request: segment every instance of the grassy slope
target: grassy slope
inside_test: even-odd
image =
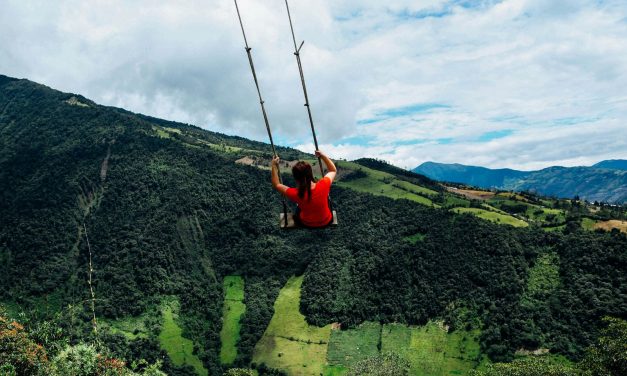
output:
[[[385,324],[367,322],[354,329],[342,331],[332,330],[330,324],[322,328],[309,325],[305,322],[304,316],[298,312],[302,277],[291,277],[281,291],[274,305],[275,311],[271,321],[262,338],[256,345],[252,362],[259,364],[264,363],[268,366],[285,371],[290,375],[344,375],[352,364],[367,357],[378,354],[380,350],[394,352],[408,359],[412,366],[412,374],[421,375],[435,375],[466,374],[468,370],[478,367],[486,360],[480,355],[479,330],[448,333],[441,329],[439,324],[432,322],[422,327],[412,327],[400,324]]]
[[[584,217],[581,222],[582,227],[587,230],[594,230],[595,224],[596,226],[596,221],[592,219]]]
[[[499,193],[492,199],[488,200],[489,203],[502,209],[503,207],[519,205],[525,205],[528,209],[522,214],[527,218],[534,221],[547,222],[547,216],[551,215],[555,217],[553,221],[559,223],[565,221],[565,213],[563,210],[546,207],[530,203],[523,197],[519,195]]]
[[[259,364],[264,363],[270,367],[286,371],[291,375],[318,375],[324,372],[326,361],[327,345],[331,335],[331,324],[321,328],[308,325],[299,310],[301,288],[303,276],[290,278],[280,292],[274,305],[274,314],[263,336],[256,346],[253,355],[253,362]]]
[[[122,319],[112,320],[100,320],[100,325],[104,325],[108,326],[111,332],[117,334],[122,334],[127,338],[131,340],[138,338],[147,338],[149,334],[145,324],[146,317],[147,316],[143,315],[138,317],[127,317]]]
[[[244,298],[244,279],[240,276],[225,276],[223,284],[225,293],[222,323],[222,328],[220,333],[221,343],[220,359],[222,364],[231,364],[236,359],[237,353],[237,343],[240,337],[240,319],[245,311],[246,307],[243,302]]]
[[[447,333],[437,323],[431,322],[421,327],[409,327],[405,325],[393,324],[385,324],[382,331],[381,348],[383,352],[395,352],[404,357],[410,362],[412,375],[462,375],[467,374],[469,370],[476,368],[486,361],[480,354],[480,345],[478,339],[480,331],[474,330],[470,332],[458,331]]]
[[[335,366],[335,370],[338,371],[345,369],[351,366],[355,363],[364,359],[379,354],[378,348],[381,330],[381,323],[365,322],[357,328],[343,331],[337,330],[332,331],[328,349],[327,360],[330,365]]]
[[[360,169],[369,176],[345,182],[340,179],[337,183],[340,186],[349,188],[360,192],[364,192],[389,197],[395,199],[407,199],[428,206],[433,206],[438,207],[426,196],[432,196],[438,194],[435,191],[398,179],[394,175],[362,166],[356,163],[343,161],[339,164],[341,168],[352,170],[356,170]]]
[[[163,305],[162,312],[164,320],[161,333],[159,335],[159,341],[162,347],[168,354],[173,363],[178,366],[185,365],[189,365],[193,367],[198,375],[207,375],[208,373],[199,358],[193,354],[193,342],[183,337],[181,327],[176,323],[177,309],[178,304],[172,303]]]
[[[529,225],[526,222],[511,216],[477,208],[454,208],[453,211],[457,213],[469,213],[477,216],[484,219],[501,224],[506,224],[511,225],[515,227],[525,227]]]

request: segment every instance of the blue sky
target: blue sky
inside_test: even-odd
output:
[[[322,147],[336,158],[378,157],[402,167],[413,167],[427,160],[524,169],[533,169],[556,165],[584,165],[611,158],[627,158],[627,1],[572,0],[568,1],[525,0],[481,1],[402,0],[290,1],[297,39],[306,41],[301,53],[313,114]],[[0,21],[0,73],[34,80],[62,90],[80,93],[100,103],[259,140],[267,140],[233,4],[230,0],[164,2],[111,0],[104,2],[3,0]],[[283,0],[239,1],[276,142],[309,151],[313,148]]]

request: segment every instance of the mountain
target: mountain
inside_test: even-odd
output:
[[[627,160],[606,160],[589,167],[551,167],[536,171],[521,171],[509,169],[494,169],[456,164],[447,164],[432,162],[426,162],[415,168],[414,172],[423,174],[435,180],[467,184],[487,189],[497,189],[536,192],[543,195],[564,198],[571,198],[578,196],[586,200],[613,203],[622,203],[627,202]]]
[[[596,163],[591,167],[600,168],[610,169],[623,170],[627,170],[627,160],[607,160]]]
[[[510,361],[517,350],[545,348],[576,361],[604,328],[603,316],[625,317],[627,302],[623,289],[627,284],[627,236],[619,232],[583,231],[579,218],[553,208],[564,217],[563,232],[544,232],[539,226],[513,227],[454,212],[447,205],[473,204],[447,192],[427,178],[370,159],[338,163],[341,174],[331,192],[340,225],[322,230],[281,230],[277,224],[282,200],[270,186],[267,164],[270,154],[266,144],[100,105],[80,95],[60,92],[30,81],[0,76],[0,317],[27,318],[28,326],[48,349],[52,360],[67,343],[97,343],[118,359],[163,361],[163,370],[172,375],[221,375],[230,367],[256,368],[262,374],[344,374],[358,361],[390,350],[411,361],[412,373],[462,374],[488,361]],[[315,158],[288,148],[278,148],[283,160]],[[99,331],[91,330],[94,313]]]
[[[527,174],[526,172],[509,169],[490,169],[482,167],[468,166],[457,164],[445,164],[433,162],[426,162],[412,170],[415,172],[422,174],[439,181],[457,182],[485,188],[497,188],[507,185],[510,181],[524,178]]]

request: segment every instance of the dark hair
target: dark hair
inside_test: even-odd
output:
[[[315,181],[313,175],[312,168],[310,164],[304,161],[298,161],[292,168],[292,172],[293,176],[296,181],[298,188],[298,197],[302,199],[305,197],[305,192],[307,192],[308,198],[310,201],[311,197],[311,183]]]

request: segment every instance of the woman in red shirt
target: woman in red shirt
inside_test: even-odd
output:
[[[314,154],[321,159],[326,165],[328,172],[321,180],[317,181],[313,178],[312,168],[309,163],[302,161],[293,166],[292,171],[295,180],[297,184],[297,188],[292,188],[280,183],[278,171],[279,158],[275,157],[272,162],[272,184],[275,189],[288,198],[297,204],[297,209],[294,215],[294,219],[297,224],[306,227],[323,227],[329,225],[333,220],[333,215],[328,206],[328,198],[331,185],[336,175],[337,170],[334,164],[325,153],[318,150]]]

